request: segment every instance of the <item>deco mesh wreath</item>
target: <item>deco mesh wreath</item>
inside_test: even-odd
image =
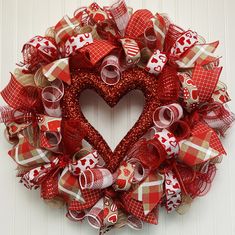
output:
[[[219,43],[206,43],[202,37],[192,30],[185,31],[173,24],[165,14],[152,14],[149,10],[143,9],[133,12],[122,0],[109,7],[102,8],[95,3],[76,11],[73,18],[63,17],[55,26],[48,29],[45,36],[36,36],[23,46],[23,62],[14,72],[8,85],[1,93],[8,106],[1,107],[1,120],[6,126],[6,139],[15,146],[9,152],[10,157],[17,163],[17,175],[28,189],[40,189],[42,199],[60,206],[65,204],[68,208],[67,217],[74,221],[81,221],[86,218],[90,225],[100,230],[100,233],[127,225],[134,229],[142,229],[143,223],[158,224],[158,207],[163,206],[169,213],[175,210],[180,214],[184,213],[195,197],[201,196],[208,192],[216,171],[216,165],[226,153],[220,140],[234,120],[234,116],[225,104],[230,101],[225,84],[218,80],[222,69],[219,65],[219,58],[213,54]],[[145,104],[143,112],[134,126],[122,140],[113,152],[101,136],[85,118],[80,109],[79,96],[86,89],[94,89],[113,108],[125,94],[134,89],[140,89],[145,94]],[[90,149],[83,148],[85,140],[91,145]]]

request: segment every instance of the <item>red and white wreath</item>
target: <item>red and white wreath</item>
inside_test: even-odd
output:
[[[11,80],[1,94],[8,106],[1,107],[0,121],[6,125],[6,138],[14,146],[9,152],[10,157],[17,163],[17,176],[28,189],[40,189],[41,197],[48,202],[67,207],[67,217],[75,222],[87,219],[89,224],[103,233],[113,228],[120,228],[127,225],[134,229],[142,229],[144,223],[157,224],[159,207],[164,207],[169,213],[175,211],[182,215],[195,198],[208,192],[216,172],[216,165],[226,153],[220,140],[235,119],[227,104],[230,100],[226,86],[219,79],[222,68],[218,57],[214,54],[219,42],[206,43],[204,39],[192,30],[184,30],[173,24],[166,14],[154,14],[145,8],[133,12],[132,8],[127,7],[124,0],[117,0],[115,4],[103,8],[94,3],[87,7],[77,9],[72,18],[65,16],[54,26],[49,28],[44,36],[35,36],[24,45],[22,50],[23,60],[11,76]],[[93,89],[112,107],[116,105],[122,97],[132,90],[137,89],[143,91],[145,98],[144,110],[138,120],[113,152],[96,129],[89,123],[82,113],[79,102],[79,96],[85,89]],[[85,141],[90,144],[90,148],[84,148]]]

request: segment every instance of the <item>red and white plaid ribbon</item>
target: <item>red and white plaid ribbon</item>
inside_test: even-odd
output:
[[[110,186],[114,183],[116,178],[115,174],[112,174],[108,169],[102,168],[96,168],[92,169],[88,169],[82,172],[81,173],[79,176],[79,182],[82,189],[102,189],[106,188]]]
[[[84,156],[78,160],[76,160],[72,161],[69,165],[69,170],[73,175],[77,176],[82,172],[88,170],[86,169],[91,169],[95,167],[98,163],[99,162],[98,155],[97,151],[92,151]]]
[[[122,36],[124,36],[125,30],[128,24],[130,17],[128,9],[124,0],[116,0],[116,2],[111,6],[110,6],[109,10],[120,32]]]
[[[19,134],[18,135],[19,141],[17,145],[11,150],[10,149],[9,154],[13,159],[16,163],[22,166],[29,166],[31,167],[40,164],[45,163],[49,163],[55,158],[52,154],[52,153],[46,150],[32,146],[29,142],[23,135]]]
[[[193,71],[192,79],[198,90],[199,95],[199,99],[200,103],[204,103],[210,100],[211,97],[216,88],[222,69],[222,67],[217,67],[213,69],[209,70],[204,69],[203,66],[199,65],[196,65]]]
[[[145,69],[150,73],[157,75],[161,72],[166,64],[168,59],[167,58],[166,54],[160,51],[161,50],[156,50],[153,54],[149,60]]]
[[[99,40],[95,39],[94,42],[95,43],[90,44],[85,47],[81,48],[80,51],[81,52],[87,55],[85,56],[88,57],[92,65],[94,66],[106,56],[111,53],[115,48],[116,50],[116,46],[112,44],[105,40]]]
[[[75,30],[78,27],[80,27],[80,23],[78,19],[74,18],[71,19],[66,15],[56,24],[55,29],[54,29],[56,34],[55,37],[56,42],[59,46],[61,43],[61,42],[65,42],[69,37],[74,36]]]
[[[165,173],[165,184],[166,202],[166,208],[167,212],[173,212],[181,203],[181,187],[177,179],[175,174],[171,171],[170,170],[166,172]]]
[[[218,46],[219,42],[218,41],[216,42],[205,44],[197,44],[192,47],[185,52],[182,57],[175,61],[176,64],[181,68],[193,68],[196,64],[205,65],[218,60],[218,58],[213,55],[214,52]]]
[[[103,218],[104,200],[102,197],[91,209],[86,215],[88,222],[93,228],[97,229],[101,228],[101,227],[103,223]]]
[[[141,183],[137,189],[133,191],[132,196],[133,199],[140,201],[143,203],[144,213],[146,215],[148,215],[157,205],[160,201],[163,193],[163,188],[164,176],[160,174],[154,174],[152,173],[145,179],[143,183]]]
[[[31,86],[25,86],[21,84],[13,74],[11,74],[11,79],[7,86],[2,90],[1,95],[2,97],[9,106],[15,109],[25,109],[27,110],[35,106],[39,103],[39,92],[38,88]]]
[[[180,104],[174,103],[172,103],[172,104],[164,106],[162,106],[156,109],[153,115],[153,120],[156,127],[161,128],[167,128],[172,125],[175,121],[177,121],[183,117],[183,110]]]
[[[64,59],[57,60],[47,65],[43,66],[42,71],[44,76],[51,82],[57,80],[55,79],[59,79],[64,82],[70,85],[71,83],[70,71],[69,64],[69,58],[62,58]]]
[[[212,159],[226,154],[226,153],[217,134],[208,126],[206,124],[198,123],[199,124],[195,125],[192,131],[192,136],[189,138],[180,142],[180,151],[178,157],[178,159],[185,163],[186,164],[192,166],[205,162]]]
[[[78,181],[77,177],[76,177],[69,171],[68,167],[65,167],[61,175],[60,176],[58,184],[58,188],[61,195],[62,194],[65,198],[66,200],[73,201],[73,200],[77,201],[81,203],[85,203]]]
[[[125,32],[125,37],[130,38],[138,38],[144,35],[144,32],[147,27],[151,27],[152,25],[151,19],[154,17],[150,10],[144,9],[140,9],[133,13],[133,14],[130,19]]]
[[[11,107],[7,106],[1,106],[0,109],[0,123],[6,123],[10,121],[13,121],[14,119],[14,111]]]
[[[60,89],[54,86],[47,86],[49,87],[45,87],[42,91],[42,99],[45,111],[49,116],[56,117],[61,117],[62,113],[60,105],[60,102],[63,96],[64,95]]]

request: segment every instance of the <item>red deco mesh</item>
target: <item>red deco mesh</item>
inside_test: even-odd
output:
[[[159,96],[161,101],[165,103],[173,102],[178,100],[180,89],[180,85],[176,69],[170,66],[168,66],[166,65],[161,73],[158,78],[161,85],[161,89],[159,89]]]

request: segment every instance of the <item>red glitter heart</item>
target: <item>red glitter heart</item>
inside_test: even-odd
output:
[[[161,82],[155,76],[148,73],[141,69],[136,68],[124,72],[120,82],[113,86],[109,86],[102,82],[101,78],[97,73],[89,71],[77,70],[75,74],[72,77],[72,85],[65,88],[65,94],[63,100],[63,119],[69,119],[78,120],[84,128],[88,130],[85,139],[95,148],[105,161],[109,170],[113,172],[115,171],[131,146],[142,137],[153,124],[152,117],[155,110],[160,104],[158,92]],[[87,89],[93,89],[105,100],[110,107],[114,107],[125,94],[135,89],[141,90],[144,94],[145,98],[145,105],[142,113],[138,120],[133,127],[121,141],[117,146],[114,151],[112,151],[101,135],[88,121],[84,116],[81,110],[79,102],[79,98],[82,92]]]

